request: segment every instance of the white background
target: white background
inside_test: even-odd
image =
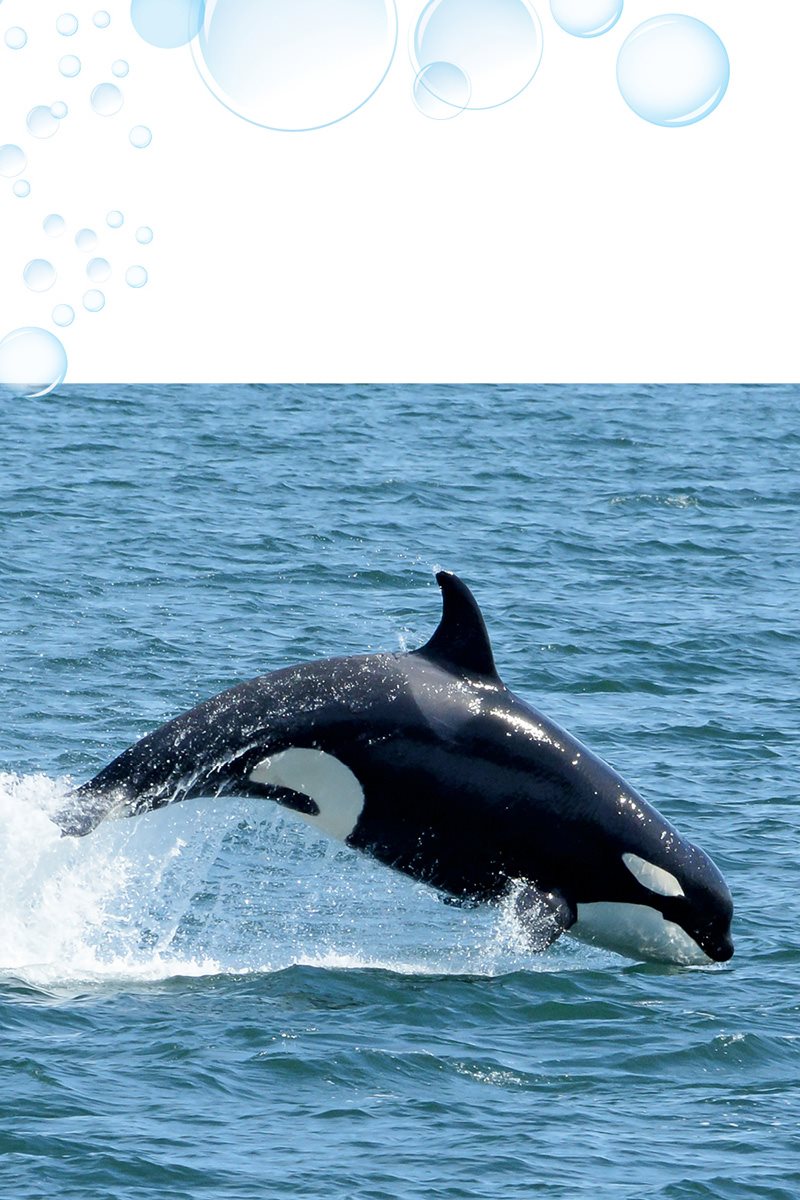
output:
[[[408,35],[424,0],[398,0],[401,36],[390,75],[370,102],[339,125],[302,135],[270,132],[235,118],[203,86],[188,48],[168,52],[149,47],[132,30],[125,0],[102,0],[113,21],[103,32],[90,23],[99,2],[7,0],[0,4],[0,32],[17,23],[29,32],[28,47],[15,53],[0,42],[0,142],[19,142],[28,150],[31,197],[20,201],[0,179],[0,336],[26,323],[49,327],[52,305],[67,300],[78,312],[74,326],[60,334],[70,357],[68,381],[796,380],[800,377],[798,323],[798,155],[800,4],[795,0],[684,0],[678,10],[707,21],[724,40],[732,66],[728,93],[710,118],[680,130],[650,126],[627,109],[615,86],[615,60],[621,41],[639,21],[676,8],[663,0],[627,0],[624,15],[611,33],[589,41],[571,37],[555,26],[546,0],[534,0],[545,33],[542,66],[527,92],[501,108],[437,123],[422,116],[412,103]],[[115,267],[104,312],[92,315],[80,309],[85,258],[75,250],[71,235],[84,224],[103,234],[99,249]],[[123,113],[107,120],[91,112],[87,95],[118,56],[130,61]],[[25,116],[33,103],[67,101],[71,114],[52,141],[38,142],[25,133]],[[43,297],[28,292],[21,279],[26,261],[49,256],[60,271],[59,283]],[[41,220],[52,211],[63,213],[71,232],[57,243],[42,234]],[[82,19],[81,33],[68,40],[55,34],[55,18],[66,9]],[[69,51],[80,55],[85,67],[76,81],[61,78],[55,63]],[[150,284],[134,293],[121,278],[131,262],[147,266]],[[154,130],[149,150],[132,150],[126,132],[141,121]],[[137,247],[132,231],[144,222],[156,231],[151,247]],[[127,216],[123,230],[110,231],[103,219],[115,207]]]

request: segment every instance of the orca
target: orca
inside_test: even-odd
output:
[[[192,796],[264,796],[293,811],[320,831],[440,891],[452,903],[498,902],[511,894],[533,950],[543,950],[564,933],[635,959],[690,965],[726,961],[733,955],[731,895],[718,869],[704,852],[687,840],[607,764],[565,730],[512,693],[498,676],[483,616],[469,588],[456,575],[441,570],[442,617],[433,635],[420,649],[330,658],[287,667],[245,682],[203,702],[140,739],[69,796],[58,821],[64,834],[85,835],[107,816],[133,816]]]

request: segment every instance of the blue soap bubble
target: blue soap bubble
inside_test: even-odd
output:
[[[90,289],[83,295],[83,304],[86,310],[90,312],[98,312],[102,310],[105,305],[105,296],[100,290],[94,289]]]
[[[49,214],[43,221],[43,228],[46,234],[51,237],[57,237],[64,233],[65,225],[63,217],[58,214]]]
[[[74,55],[66,55],[61,58],[59,62],[59,70],[62,75],[68,78],[74,78],[81,72],[81,63],[79,58]]]
[[[4,392],[16,397],[33,398],[45,396],[54,390],[65,378],[67,367],[67,357],[63,345],[55,335],[46,330],[36,327],[23,327],[10,332],[0,342],[0,395]]]
[[[450,63],[457,67],[469,81],[471,92],[468,109],[487,109],[506,103],[527,87],[536,73],[541,59],[542,33],[539,18],[526,0],[429,0],[418,20],[412,40],[412,56],[419,72],[435,63]],[[439,99],[448,102],[446,94]]]
[[[598,36],[608,31],[616,24],[623,10],[623,0],[550,0],[551,13],[559,26],[567,32],[575,36],[587,38]]]
[[[149,244],[153,239],[153,232],[151,228],[146,226],[140,226],[136,232],[136,240],[141,244]]]
[[[95,257],[90,260],[87,265],[86,270],[87,277],[93,282],[103,282],[107,280],[111,273],[111,269],[110,265],[106,259],[99,257]]]
[[[103,29],[108,27],[111,21],[110,14],[104,10],[99,10],[94,15],[93,19],[94,25],[98,28]]]
[[[413,94],[415,103],[420,112],[427,117],[438,120],[450,119],[456,116],[468,106],[471,92],[469,80],[459,68],[449,63],[431,63],[418,74],[415,80]]]
[[[96,232],[88,228],[83,228],[76,233],[75,238],[76,247],[83,252],[87,253],[93,249],[97,242],[97,237]]]
[[[17,180],[14,184],[12,189],[15,196],[19,198],[25,198],[29,196],[31,188],[29,182],[26,180]]]
[[[62,101],[56,101],[50,108],[50,112],[55,119],[59,121],[64,119],[68,114],[68,106]]]
[[[115,84],[105,82],[96,86],[91,92],[90,101],[92,107],[99,115],[112,116],[119,112],[123,105],[123,97],[121,91]]]
[[[617,80],[622,96],[633,111],[642,118],[656,125],[678,127],[694,123],[709,115],[723,99],[729,80],[729,60],[724,46],[716,33],[702,21],[686,15],[664,15],[647,20],[633,30],[620,48],[617,64]]]
[[[40,139],[47,139],[53,136],[59,129],[59,121],[54,115],[50,107],[45,105],[38,105],[29,111],[26,120],[27,127],[31,134]]]
[[[52,318],[55,324],[61,327],[67,327],[73,323],[75,315],[73,308],[67,304],[60,304],[55,306],[52,312]]]
[[[34,259],[27,263],[23,271],[23,279],[26,285],[30,290],[38,293],[49,290],[56,281],[57,275],[53,266],[49,261],[42,259]]]
[[[27,42],[27,33],[20,27],[11,27],[6,31],[5,38],[5,42],[8,47],[13,50],[17,50],[23,48]]]
[[[195,62],[210,91],[235,114],[258,125],[281,131],[300,131],[324,127],[345,118],[366,103],[382,83],[394,55],[397,36],[397,15],[394,0],[281,0],[206,0],[199,36],[192,44]]]
[[[119,78],[123,78],[127,76],[129,72],[129,64],[124,59],[118,59],[113,62],[111,70],[115,77]]]
[[[137,289],[143,287],[148,281],[148,274],[145,268],[139,265],[135,265],[128,268],[126,272],[126,283],[131,287]]]
[[[150,44],[160,48],[171,49],[179,47],[191,41],[197,34],[203,19],[203,0],[131,0],[131,19],[135,29],[142,38]]]
[[[149,146],[152,140],[152,134],[149,128],[143,125],[137,125],[130,130],[129,139],[132,145],[136,148],[145,148]]]
[[[123,213],[118,210],[112,210],[107,215],[106,220],[109,227],[114,228],[119,228],[123,225],[124,221]]]
[[[0,147],[0,175],[10,179],[20,174],[27,164],[27,158],[24,152],[17,144],[5,144]]]
[[[59,34],[63,36],[72,36],[77,32],[79,25],[77,18],[73,14],[65,13],[58,17],[56,24],[56,28]]]

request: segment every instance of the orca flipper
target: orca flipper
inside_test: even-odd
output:
[[[553,890],[546,892],[530,883],[526,883],[515,893],[513,902],[514,914],[524,930],[531,950],[535,952],[543,952],[574,924],[577,918],[575,906],[559,891]]]

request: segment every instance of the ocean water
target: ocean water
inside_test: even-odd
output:
[[[800,389],[789,387],[72,387],[41,400],[3,404],[0,457],[0,1194],[16,1200],[111,1198],[482,1198],[544,1196],[569,1200],[795,1200],[800,1193],[800,999],[798,739]],[[461,573],[481,602],[505,682],[587,742],[719,863],[734,893],[736,957],[724,966],[697,970],[637,963],[564,939],[541,956],[530,955],[509,911],[448,907],[430,890],[328,842],[267,802],[204,800],[101,826],[85,840],[61,839],[48,817],[66,791],[161,721],[238,680],[312,656],[418,646],[438,622],[437,566]]]

